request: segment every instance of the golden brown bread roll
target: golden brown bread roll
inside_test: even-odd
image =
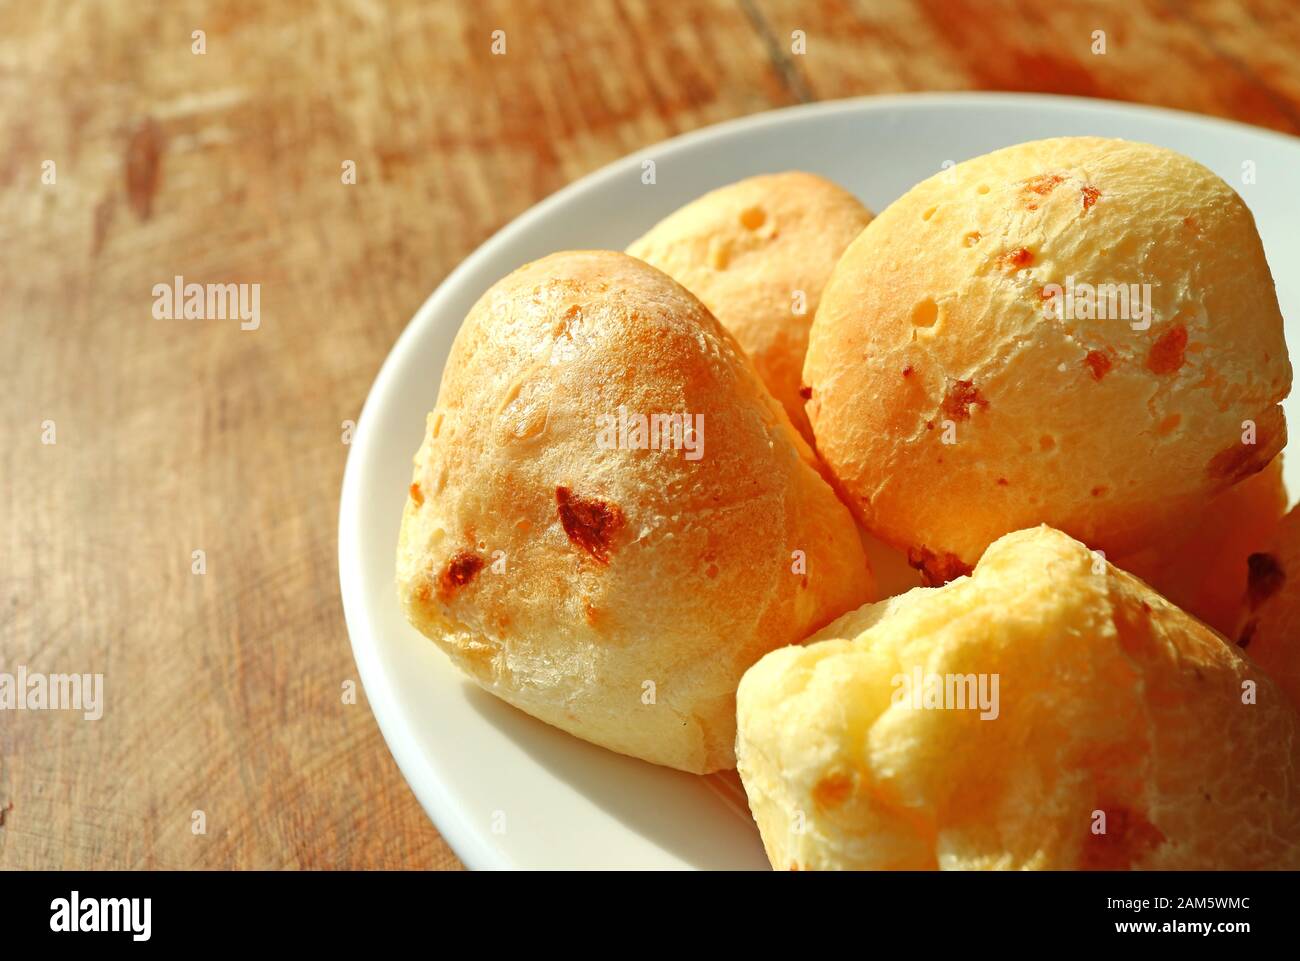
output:
[[[521,268],[493,286],[472,309],[455,340],[419,452],[402,524],[397,565],[400,597],[408,618],[484,688],[543,721],[613,750],[687,771],[706,772],[734,766],[735,688],[743,671],[767,650],[793,642],[870,596],[870,574],[850,515],[814,467],[814,458],[735,341],[688,291],[642,261],[610,251],[555,254]],[[685,415],[676,434],[666,420],[647,432],[636,419]]]
[[[969,569],[989,543],[1003,533],[1045,521],[1116,557],[1141,549],[1205,506],[1214,495],[1265,466],[1286,441],[1281,401],[1289,392],[1291,373],[1274,286],[1250,210],[1223,180],[1183,155],[1145,144],[1082,136],[1022,144],[967,161],[918,185],[874,219],[844,254],[825,290],[812,328],[803,379],[813,392],[807,406],[819,451],[867,528],[911,554],[933,584]],[[1103,305],[1108,319],[1088,318]]]
[[[1280,523],[1268,548],[1249,557],[1247,567],[1247,611],[1242,628],[1236,633],[1237,643],[1277,684],[1296,707],[1300,710],[1300,506],[1296,506]]]
[[[831,181],[809,173],[789,172],[751,177],[710,192],[674,212],[629,247],[627,252],[661,269],[694,293],[735,337],[754,362],[761,378],[808,442],[813,440],[801,395],[801,377],[809,330],[824,286],[843,251],[871,220],[871,213],[851,194]]]
[[[1136,554],[1113,558],[1115,565],[1141,578],[1165,598],[1229,638],[1236,638],[1246,606],[1248,557],[1269,547],[1289,502],[1282,478],[1282,455],[1278,456],[1263,470],[1222,493],[1171,536]]]
[[[1265,676],[1221,637],[1079,543],[1047,526],[1005,535],[988,548],[972,574],[940,588],[920,588],[845,615],[801,645],[769,653],[744,675],[738,693],[738,770],[772,864],[781,869],[859,869],[1300,868],[1300,716]]]

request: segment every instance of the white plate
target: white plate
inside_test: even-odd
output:
[[[1236,188],[1255,213],[1277,284],[1290,340],[1295,341],[1300,304],[1300,140],[1218,119],[1105,102],[1025,95],[944,94],[862,99],[781,110],[698,131],[629,156],[558,192],[508,225],[466,259],[422,306],[392,350],[375,381],[353,437],[341,496],[339,546],[342,594],[353,650],[371,706],[394,757],[423,806],[460,858],[472,868],[765,868],[767,863],[734,774],[699,778],[616,755],[555,730],[511,708],[464,680],[435,646],[406,624],[395,597],[394,560],[399,521],[427,411],[433,408],[447,352],[464,316],[483,291],[514,268],[553,251],[578,248],[622,249],[660,218],[712,188],[758,173],[800,169],[824,175],[852,190],[875,212],[944,165],[1014,143],[1060,135],[1102,135],[1150,142],[1182,151],[1210,167]],[[1300,456],[1286,461],[1288,488],[1300,491]],[[642,184],[642,161],[655,160],[656,184]],[[1300,423],[1297,394],[1285,406],[1290,423]],[[1245,164],[1254,164],[1254,183],[1242,183]]]

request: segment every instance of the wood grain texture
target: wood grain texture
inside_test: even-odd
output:
[[[1300,133],[1300,29],[1293,0],[1143,0],[1082,4],[957,0],[633,2],[181,2],[158,3],[2,0],[0,7],[0,339],[0,547],[0,670],[104,673],[106,708],[99,722],[57,712],[0,712],[0,868],[205,868],[458,867],[458,861],[424,816],[388,754],[363,695],[345,705],[341,686],[356,677],[337,594],[336,517],[344,458],[341,422],[355,418],[385,353],[423,298],[475,245],[542,197],[608,161],[684,130],[799,101],[914,90],[1037,90],[1150,102]],[[152,287],[179,275],[190,281],[261,284],[261,327],[243,332],[236,320],[154,320]],[[1107,54],[1090,53],[1091,31],[1107,31]],[[491,31],[506,31],[507,54],[491,55]],[[191,551],[206,551],[207,573],[191,574]],[[791,51],[792,30],[806,32],[807,53]],[[206,813],[207,834],[191,833],[193,811]],[[205,30],[206,53],[192,53],[192,31]],[[356,185],[342,184],[341,166],[355,161]],[[41,443],[44,421],[55,422],[56,444]],[[42,183],[45,161],[54,161],[55,183]]]

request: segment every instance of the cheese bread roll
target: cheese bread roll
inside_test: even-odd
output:
[[[751,177],[708,193],[673,213],[628,248],[628,252],[663,270],[699,297],[749,354],[768,389],[785,408],[792,422],[811,444],[812,436],[804,408],[801,376],[810,327],[824,286],[843,251],[871,220],[871,213],[851,193],[821,177],[801,171]]]
[[[1064,533],[1040,527],[1005,535],[988,548],[972,574],[940,588],[920,588],[843,616],[807,642],[768,654],[745,674],[738,692],[738,768],[772,865],[782,869],[955,869],[1300,868],[1300,717],[1263,673],[1221,637]]]
[[[799,639],[871,596],[871,576],[851,516],[818,472],[813,455],[732,337],[687,290],[642,261],[614,252],[569,252],[527,264],[492,287],[471,310],[455,340],[419,451],[401,528],[396,571],[400,598],[409,620],[484,688],[539,719],[606,748],[687,771],[707,772],[734,766],[735,690],[741,675],[763,653]]]
[[[1113,556],[1139,551],[1203,508],[1215,495],[1263,468],[1286,442],[1281,400],[1289,393],[1291,373],[1275,289],[1251,212],[1227,183],[1184,155],[1146,144],[1081,136],[1021,144],[962,163],[919,184],[878,216],[848,248],[826,286],[811,332],[803,379],[812,391],[807,408],[820,453],[868,529],[911,554],[933,585],[970,569],[987,545],[1006,532],[1046,522]]]

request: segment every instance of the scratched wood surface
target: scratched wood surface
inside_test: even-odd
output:
[[[345,447],[340,424],[356,416],[381,360],[421,300],[477,244],[536,201],[601,164],[668,136],[733,117],[804,101],[916,90],[1032,90],[1151,102],[1300,133],[1300,20],[1294,0],[1130,0],[1090,3],[881,0],[542,3],[538,2],[117,2],[0,0],[0,612],[0,670],[103,673],[105,714],[94,723],[69,712],[0,712],[0,868],[455,868],[460,864],[423,814],[386,750],[363,694],[345,704],[342,686],[357,679],[338,600],[335,526]],[[190,281],[261,284],[261,327],[241,331],[238,321],[154,319],[152,287],[179,275]],[[492,31],[506,31],[506,55],[491,54]],[[1091,53],[1093,30],[1107,31],[1107,53]],[[205,551],[206,574],[192,574],[194,550]],[[343,162],[355,162],[356,184],[342,184]],[[806,54],[791,51],[794,30],[806,34]]]

